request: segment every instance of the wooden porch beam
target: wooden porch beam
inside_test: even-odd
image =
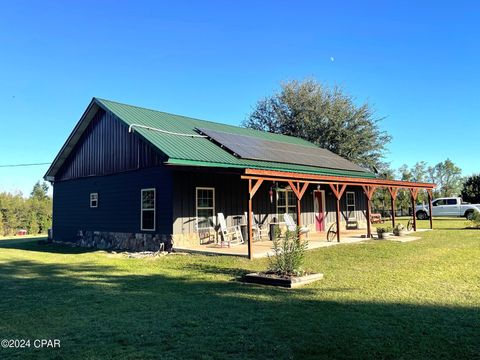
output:
[[[335,201],[336,206],[335,211],[336,209],[336,214],[337,238],[337,242],[340,242],[341,239],[340,234],[340,200],[345,190],[347,185],[345,184],[339,185],[341,184],[336,184],[330,183],[329,185],[336,198],[336,203]]]
[[[329,185],[331,189],[334,194],[336,199],[338,199],[338,184],[329,183],[328,185]]]
[[[362,185],[366,199],[367,205],[366,213],[367,212],[366,216],[367,220],[367,237],[370,238],[372,237],[371,226],[371,200],[376,189],[376,186],[364,185]]]
[[[366,185],[362,185],[364,192],[369,200],[371,200],[375,191],[377,187],[377,186]]]
[[[418,188],[409,188],[411,195],[415,201],[417,199],[419,190]]]
[[[295,194],[298,200],[299,196],[299,192],[297,187],[296,184],[294,184],[292,180],[287,180],[287,182],[291,188],[292,190]]]
[[[432,206],[433,192],[431,189],[427,189],[428,196],[429,208],[429,213],[430,229],[433,229],[433,221],[432,210]]]
[[[252,199],[255,194],[258,190],[262,183],[263,183],[264,179],[258,179],[253,187],[252,186],[252,182],[250,178],[249,185],[249,191],[250,199]]]
[[[247,223],[248,229],[248,245],[247,243],[248,259],[252,260],[253,256],[252,245],[253,233],[253,229],[252,224],[253,220],[252,211],[252,199],[254,194],[254,192],[252,196],[252,181],[250,178],[249,183],[249,189],[248,210],[248,225]]]
[[[418,194],[418,189],[416,189],[410,188],[411,198],[412,207],[413,225],[413,229],[416,233],[417,229],[416,214],[415,209],[416,205],[416,201]]]
[[[388,190],[391,196],[391,200],[392,216],[392,227],[395,227],[396,223],[396,216],[395,212],[396,208],[396,201],[398,194],[398,192],[399,188],[392,187],[388,187]]]
[[[396,200],[398,193],[399,188],[397,187],[393,187],[389,186],[388,189],[389,192],[392,198]]]
[[[348,184],[343,184],[340,189],[339,191],[339,195],[338,199],[339,201],[342,197],[346,189],[347,185]]]
[[[367,205],[367,215],[366,213],[367,221],[367,238],[371,238],[372,237],[371,224],[371,199],[367,194],[367,192],[365,192],[365,194]]]
[[[321,181],[324,183],[346,183],[359,185],[362,184],[367,184],[398,187],[403,188],[413,187],[418,188],[434,188],[437,186],[431,183],[411,182],[372,178],[350,177],[323,175],[299,173],[295,173],[282,171],[255,169],[245,169],[245,175],[276,178],[277,179],[272,181],[279,181],[279,178],[298,180]]]
[[[340,199],[338,196],[336,199],[336,217],[337,233],[336,231],[337,238],[337,242],[340,242]]]
[[[335,196],[338,200],[340,200],[346,188],[347,184],[339,184],[329,183],[329,185],[333,192]]]
[[[309,182],[305,182],[302,187],[299,193],[299,195],[300,199],[302,199],[310,183]]]
[[[358,179],[358,181],[354,181],[350,178],[342,178],[330,180],[322,180],[312,179],[308,176],[302,179],[301,177],[302,181],[307,181],[311,184],[325,184],[327,185],[331,183],[340,184],[345,184],[351,186],[372,185],[385,188],[392,187],[398,189],[406,189],[412,187],[412,183],[397,184],[393,185],[390,182],[386,183],[378,179],[372,179],[374,181],[369,181],[370,179]],[[241,179],[247,180],[250,179],[258,180],[259,179],[263,179],[268,181],[279,182],[296,181],[301,178],[286,178],[266,176],[245,175],[241,175]],[[427,184],[428,186],[419,185],[414,187],[420,189],[426,189],[433,188],[436,186],[433,184]],[[400,181],[397,182],[401,183]]]

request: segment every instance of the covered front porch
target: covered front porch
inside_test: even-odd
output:
[[[196,253],[210,255],[222,255],[237,256],[253,258],[263,258],[273,254],[272,248],[273,242],[270,240],[263,238],[263,239],[251,242],[251,257],[248,252],[249,244],[246,240],[243,244],[232,246],[222,246],[220,243],[214,242],[185,247],[175,247],[176,251],[191,253]],[[327,232],[316,232],[308,234],[308,250],[350,243],[357,243],[368,240],[364,230],[346,230],[341,232],[342,238],[341,242],[327,240]]]
[[[372,237],[372,224],[371,203],[375,190],[379,188],[386,188],[391,195],[392,227],[396,226],[395,211],[395,203],[399,190],[406,190],[410,193],[412,206],[412,230],[417,232],[417,226],[415,210],[417,198],[420,190],[426,190],[428,195],[430,229],[433,229],[432,206],[432,192],[435,187],[435,184],[370,178],[337,176],[308,174],[268,170],[246,169],[242,179],[248,181],[249,196],[248,209],[248,237],[247,250],[249,259],[255,257],[253,245],[253,227],[254,222],[252,208],[252,202],[257,191],[264,182],[286,183],[296,196],[297,226],[302,228],[302,211],[301,207],[302,199],[308,188],[313,185],[329,187],[335,199],[335,222],[331,225],[326,234],[327,239],[331,240],[331,233],[335,233],[336,243],[361,241]],[[348,187],[361,188],[366,202],[365,212],[366,224],[366,233],[357,232],[354,236],[346,231],[342,231],[341,220],[341,201]],[[348,215],[347,215],[345,228],[348,228]],[[347,213],[349,212],[347,198]],[[320,248],[322,241],[318,240]]]
[[[174,173],[174,185],[173,230],[174,248],[184,251],[243,256],[254,258],[267,256],[272,248],[272,228],[277,227],[284,231],[288,228],[294,229],[298,226],[308,230],[308,234],[302,236],[309,240],[310,248],[330,246],[335,243],[358,242],[372,237],[372,222],[375,218],[371,212],[371,201],[375,191],[380,188],[387,189],[391,199],[391,208],[395,210],[395,201],[399,191],[405,191],[409,193],[414,208],[419,191],[427,190],[431,202],[433,184],[406,182],[373,178],[324,175],[254,169],[245,169],[241,171],[218,171],[214,172],[210,169],[177,168]],[[392,211],[391,226],[396,226],[395,212]],[[417,229],[414,215],[411,220],[413,231]],[[287,227],[285,213],[293,223]],[[434,225],[430,216],[430,229]],[[222,232],[222,228],[228,228],[228,232]]]

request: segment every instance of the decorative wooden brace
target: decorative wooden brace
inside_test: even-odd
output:
[[[416,202],[418,195],[419,189],[417,188],[409,188],[411,196],[412,202],[412,206],[413,224],[413,230],[416,231],[417,231],[416,212],[415,210],[416,206]]]
[[[392,218],[392,227],[395,227],[395,204],[398,194],[398,190],[400,190],[396,187],[388,187],[388,190],[391,196],[391,200]]]
[[[337,184],[329,183],[329,185],[336,198],[336,212],[337,238],[337,242],[340,242],[340,200],[347,186],[346,184],[341,184],[343,185]]]
[[[291,180],[287,180],[287,182],[296,196],[297,200],[297,225],[301,227],[301,200],[307,189],[309,184],[311,183],[308,182],[304,182],[302,186],[302,183],[297,181],[295,183]]]

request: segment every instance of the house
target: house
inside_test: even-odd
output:
[[[369,200],[378,187],[388,188],[392,196],[392,209],[399,189],[410,191],[414,202],[419,190],[426,189],[431,197],[432,184],[395,181],[378,179],[374,174],[343,158],[302,139],[207,121],[156,111],[97,98],[93,98],[91,102],[44,177],[53,184],[53,237],[55,241],[102,248],[155,250],[170,239],[184,247],[200,245],[206,232],[208,237],[218,230],[218,213],[224,214],[228,226],[249,224],[243,227],[247,254],[251,258],[255,228],[261,225],[282,224],[285,213],[290,214],[298,224],[309,228],[312,234],[325,232],[333,225],[342,230],[349,227],[364,229],[371,235]],[[340,241],[340,231],[336,231],[337,240]]]

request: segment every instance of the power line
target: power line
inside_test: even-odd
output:
[[[0,165],[0,168],[15,167],[21,167],[36,166],[45,165],[49,165],[52,163],[29,163],[25,164],[12,164]]]

